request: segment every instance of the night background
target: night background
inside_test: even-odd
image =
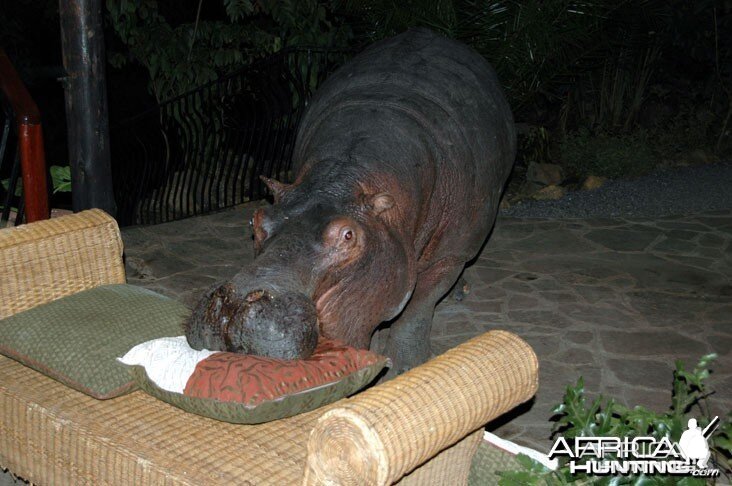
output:
[[[732,145],[729,134],[732,100],[732,1],[679,1],[575,2],[565,1],[497,2],[444,1],[432,2],[287,1],[278,2],[114,0],[103,4],[107,86],[114,172],[125,171],[117,155],[125,120],[173,98],[289,47],[324,47],[345,50],[330,62],[336,66],[372,41],[388,37],[415,26],[424,26],[469,44],[493,64],[506,90],[519,130],[519,155],[505,205],[533,197],[541,187],[523,175],[530,162],[557,164],[562,170],[562,194],[580,186],[585,177],[626,178],[639,176],[660,167],[706,164],[726,159]],[[43,117],[47,166],[68,166],[62,78],[61,40],[57,2],[5,1],[0,12],[0,41],[40,108]],[[68,192],[56,191],[54,205],[69,206]],[[122,186],[119,180],[116,184],[117,199]]]
[[[244,313],[297,330],[286,314],[265,314],[282,301],[277,286],[300,298],[293,314],[306,315],[311,345],[324,336],[322,307],[352,312],[337,323],[361,331],[371,350],[390,357],[389,339],[404,329],[395,356],[418,350],[400,371],[416,372],[409,388],[388,380],[370,388],[396,386],[399,399],[374,399],[375,407],[403,407],[380,425],[391,431],[419,425],[431,440],[395,439],[415,461],[417,448],[452,435],[434,432],[433,424],[450,414],[492,409],[484,430],[544,454],[556,436],[680,440],[692,417],[712,435],[703,437],[721,485],[732,478],[732,0],[536,0],[532,1],[392,0],[0,0],[0,320],[112,283],[140,289],[180,308],[186,334],[194,326],[188,316],[208,316],[229,341],[228,327]],[[138,408],[139,392],[101,402],[85,397],[0,356],[0,405],[0,448],[0,486],[17,486],[50,462],[88,481],[83,465],[115,479],[170,463],[173,476],[195,483],[273,482],[270,469],[292,467],[299,481],[306,442],[289,442],[289,423],[273,419],[253,427],[209,420],[193,438],[202,442],[182,451],[179,439],[190,432],[191,416],[184,414],[160,435],[150,424],[169,412],[152,399]],[[569,472],[566,460],[555,471],[515,456],[507,468],[483,461],[492,484],[591,484],[599,478]],[[371,44],[422,27],[471,46],[494,67],[514,116],[519,149],[513,166],[513,130],[489,69],[473,52],[420,29],[366,53],[335,77],[339,87],[312,101],[325,79]],[[494,331],[507,331],[526,348],[513,354],[500,345],[446,365],[440,382],[423,373],[437,357],[476,340],[493,341]],[[16,116],[11,78],[25,86],[41,112],[44,156],[24,130],[40,126]],[[702,477],[652,476],[642,473],[604,478],[602,484],[710,484]],[[3,461],[11,447],[24,446],[37,421],[46,435],[23,451],[26,470]],[[19,330],[21,344],[56,344],[19,326],[0,328],[0,353],[15,359],[4,343],[5,329]],[[107,468],[109,444],[120,442],[129,464]],[[512,372],[538,388],[517,399]],[[124,427],[93,424],[118,413],[87,410],[119,410]],[[375,310],[391,299],[401,302],[388,319]],[[460,94],[460,87],[476,80],[493,87]],[[119,322],[124,331],[134,306],[124,304]],[[499,415],[494,404],[506,397],[517,401]],[[46,438],[70,460],[46,454]],[[97,25],[80,11],[100,6]],[[528,367],[495,364],[518,356]],[[306,135],[292,160],[298,126]],[[353,316],[371,318],[375,327],[361,327]],[[83,434],[66,434],[66,427],[82,423]],[[113,364],[130,346],[105,356]],[[453,127],[454,138],[429,132]],[[464,124],[454,113],[476,111]],[[417,89],[425,78],[432,83],[426,95]],[[441,427],[465,426],[462,416]],[[209,431],[223,431],[233,447]],[[430,406],[413,405],[416,394]],[[401,278],[405,294],[393,290]]]

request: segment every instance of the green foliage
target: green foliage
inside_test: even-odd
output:
[[[50,166],[49,171],[51,176],[53,189],[53,194],[60,192],[71,192],[71,177],[70,166]]]
[[[53,190],[53,194],[60,192],[71,192],[71,180],[70,167],[68,166],[63,167],[59,166],[51,166],[49,170],[51,177]],[[16,184],[14,194],[17,197],[21,197],[23,188],[22,179],[19,178]],[[0,180],[0,184],[7,192],[9,189],[10,179]]]
[[[408,0],[401,2],[386,0],[344,0],[340,9],[353,27],[356,38],[362,41],[372,41],[394,35],[410,27],[427,27],[468,44],[492,62],[507,91],[511,105],[520,118],[533,116],[531,110],[542,102],[550,104],[550,112],[560,112],[559,127],[562,134],[584,126],[599,132],[628,133],[633,131],[655,80],[674,81],[684,71],[663,72],[663,68],[691,58],[697,68],[717,71],[716,90],[710,103],[730,107],[716,121],[717,151],[732,114],[732,37],[721,34],[732,29],[732,3],[712,0],[689,2],[682,0],[664,0],[618,1],[534,0],[522,2],[459,0]],[[682,93],[676,100],[694,93]]]
[[[514,109],[520,108],[540,94],[549,92],[550,85],[561,80],[574,70],[581,60],[605,44],[602,33],[611,23],[614,12],[629,1],[606,1],[598,0],[581,2],[566,0],[513,2],[499,1],[482,2],[473,0],[411,0],[397,3],[389,0],[352,0],[344,2],[344,10],[360,37],[371,41],[390,36],[412,27],[427,27],[468,44],[492,62],[506,88]]]
[[[120,40],[129,50],[125,53],[111,53],[108,58],[113,67],[120,67],[129,62],[138,62],[146,68],[150,76],[150,89],[159,102],[176,96],[234,70],[257,58],[292,44],[317,46],[346,44],[350,30],[331,20],[324,3],[316,0],[285,0],[279,1],[223,0],[228,20],[202,20],[197,16],[194,22],[171,26],[160,13],[157,0],[109,0],[106,4],[109,22]]]
[[[538,95],[556,97],[556,86],[571,81],[589,68],[601,72],[613,69],[616,76],[625,73],[626,63],[603,61],[615,57],[626,59],[631,49],[628,35],[640,29],[617,28],[636,18],[643,19],[659,14],[651,8],[664,2],[645,1],[641,2],[598,0],[589,1],[564,0],[519,2],[460,0],[407,0],[403,2],[351,0],[285,0],[281,1],[223,0],[229,22],[198,22],[171,27],[160,14],[156,0],[109,0],[107,7],[111,24],[124,44],[130,48],[130,56],[112,55],[109,60],[115,65],[133,59],[149,68],[153,82],[153,91],[159,98],[180,92],[257,56],[273,52],[287,45],[345,46],[352,38],[359,45],[395,35],[411,27],[424,26],[469,44],[494,64],[516,110],[534,100]],[[639,104],[637,95],[628,100],[623,96],[610,101],[610,107],[619,102]],[[626,88],[636,87],[639,76],[631,75],[625,84]],[[649,63],[640,78],[646,79],[653,68]],[[632,16],[624,7],[633,5]],[[618,19],[619,12],[627,17]]]
[[[732,36],[728,35],[732,28],[732,3],[715,0],[698,0],[694,2],[676,2],[675,7],[670,13],[669,20],[670,29],[668,38],[673,52],[684,53],[697,66],[713,67],[715,81],[714,88],[707,102],[709,107],[718,107],[724,114],[717,125],[715,149],[719,153],[724,141],[732,143],[728,129],[732,120]],[[692,88],[696,91],[701,91],[698,86]]]
[[[688,2],[681,0],[530,0],[525,2],[460,0],[253,0],[222,0],[227,19],[200,19],[200,12],[190,12],[190,22],[172,26],[161,14],[157,0],[110,0],[106,2],[109,22],[127,51],[109,53],[108,60],[116,67],[133,61],[144,66],[150,74],[150,90],[160,101],[180,94],[287,46],[358,46],[397,34],[411,27],[427,27],[472,46],[495,66],[518,118],[557,128],[558,139],[565,138],[563,157],[579,175],[590,173],[612,177],[638,175],[650,169],[657,159],[673,159],[674,155],[696,148],[720,150],[732,121],[732,36],[723,35],[732,25],[732,3],[707,0]],[[670,107],[681,101],[682,107],[663,131],[644,124],[649,133],[635,130],[650,98]],[[691,62],[694,70],[709,70],[712,88],[692,84],[668,89],[686,70],[685,62]],[[682,106],[701,106],[697,98],[702,91],[710,117],[700,119]],[[575,131],[583,126],[599,136],[593,137]],[[544,153],[535,155],[547,159],[546,147],[536,146]]]
[[[220,71],[225,72],[231,70],[242,62],[247,41],[251,42],[255,35],[253,29],[210,22],[199,22],[172,27],[158,12],[157,0],[111,0],[106,3],[108,17],[111,25],[120,39],[129,49],[129,53],[111,53],[108,61],[115,67],[120,67],[131,60],[140,63],[147,69],[150,77],[150,89],[159,101],[163,100],[215,79]]]
[[[614,178],[638,176],[648,172],[655,167],[656,159],[652,147],[645,133],[641,130],[628,134],[613,135],[605,133],[593,134],[588,129],[582,129],[574,133],[568,134],[560,144],[562,163],[574,176],[581,177],[592,175]]]
[[[160,100],[182,92],[257,58],[290,45],[333,46],[360,45],[398,34],[411,27],[427,27],[470,45],[492,62],[507,90],[513,108],[519,111],[541,98],[560,104],[562,131],[585,125],[599,131],[630,132],[649,94],[649,86],[659,72],[661,56],[684,51],[693,61],[715,68],[724,103],[730,102],[730,38],[719,34],[732,24],[732,9],[713,0],[695,2],[651,0],[622,1],[532,0],[523,2],[460,0],[406,0],[400,3],[389,0],[222,0],[228,20],[202,21],[197,15],[194,22],[172,26],[160,15],[157,0],[110,0],[107,4],[109,22],[129,52],[109,54],[110,63],[118,66],[130,61],[140,62],[151,74],[151,89]]]
[[[616,178],[623,178],[639,176],[649,172],[659,165],[673,162],[682,159],[692,151],[699,149],[704,153],[712,153],[714,145],[717,125],[719,121],[709,110],[689,103],[682,103],[675,115],[648,129],[637,128],[629,132],[614,132],[598,131],[594,133],[586,128],[565,135],[559,144],[560,155],[562,163],[571,174],[579,178],[594,175]]]
[[[519,161],[522,161],[526,166],[529,162],[546,163],[551,162],[550,152],[550,139],[548,130],[542,126],[537,127],[533,126],[523,133],[519,132],[518,141],[518,153]]]
[[[276,32],[276,47],[295,46],[317,46],[340,47],[345,46],[350,39],[352,34],[350,29],[335,12],[335,1],[303,0],[270,0],[258,3],[262,6],[262,12],[271,18],[274,23]]]
[[[18,197],[22,195],[22,179],[19,178],[17,182],[15,187],[14,194],[17,198]],[[10,190],[10,178],[6,179],[0,180],[0,183],[6,192]]]
[[[560,124],[562,131],[579,126],[592,127],[596,130],[625,133],[633,129],[646,98],[651,81],[658,72],[662,53],[667,44],[667,33],[670,28],[666,17],[673,7],[667,2],[647,0],[638,2],[619,4],[607,22],[602,25],[592,41],[593,45],[561,79],[567,84],[567,92],[561,107]]]
[[[720,427],[717,432],[713,437],[711,448],[716,452],[716,457],[721,466],[728,471],[732,471],[732,412],[729,412],[725,421]]]
[[[703,415],[697,420],[702,429],[710,422],[710,415],[705,400],[711,393],[705,385],[710,373],[709,365],[718,355],[709,354],[702,357],[694,370],[686,370],[682,361],[677,361],[674,373],[672,402],[668,412],[658,413],[639,406],[629,408],[601,395],[592,401],[587,398],[582,377],[574,386],[567,386],[562,403],[552,409],[556,421],[552,432],[569,439],[580,436],[598,436],[629,437],[651,436],[657,439],[668,438],[673,441],[678,441],[686,427],[690,412],[694,409]],[[523,469],[519,471],[500,472],[500,485],[507,486],[518,484],[543,485],[585,483],[591,479],[585,474],[570,474],[568,465],[562,462],[557,471],[549,470],[539,463],[525,456],[518,456]],[[707,484],[704,479],[691,477],[645,476],[592,477],[590,483],[604,485],[672,485],[701,486]],[[709,441],[716,466],[725,474],[732,474],[732,412]]]
[[[709,109],[697,103],[687,102],[681,104],[677,113],[672,117],[655,126],[649,130],[649,138],[659,158],[663,160],[674,160],[683,152],[696,149],[713,150],[717,128],[719,121]],[[653,92],[659,92],[658,97],[665,102],[671,103],[672,93],[666,92],[659,87],[654,87]]]
[[[649,83],[657,67],[661,52],[660,44],[652,36],[648,36],[646,47],[623,46],[602,61],[601,66],[597,69],[590,69],[578,76],[576,81],[561,109],[562,130],[566,130],[569,118],[574,118],[575,122],[587,126],[591,126],[604,130],[626,132],[633,128],[647,94]]]

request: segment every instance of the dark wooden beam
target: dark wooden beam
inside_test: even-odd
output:
[[[64,66],[66,71],[65,84],[65,94],[69,152],[72,180],[72,203],[75,211],[91,208],[100,208],[113,215],[117,214],[113,193],[109,143],[108,113],[105,77],[105,59],[102,23],[102,0],[59,0],[59,5]]]

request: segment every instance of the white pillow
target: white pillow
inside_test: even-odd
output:
[[[196,351],[189,346],[185,336],[159,338],[141,343],[132,348],[122,357],[117,359],[122,363],[128,365],[140,365],[144,367],[149,378],[159,387],[165,390],[182,394],[189,379],[198,363],[216,352],[206,350]]]

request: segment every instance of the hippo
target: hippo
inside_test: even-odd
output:
[[[191,346],[289,359],[303,359],[313,352],[319,336],[340,341],[357,348],[369,348],[376,328],[388,324],[388,335],[379,351],[392,359],[391,377],[429,360],[431,325],[436,304],[457,282],[466,264],[478,254],[494,224],[500,199],[516,155],[516,133],[512,113],[492,66],[471,48],[425,29],[415,29],[372,45],[337,70],[317,91],[303,114],[293,150],[294,182],[287,184],[263,177],[275,204],[255,210],[251,223],[256,258],[229,281],[207,292],[195,308],[185,330]]]

